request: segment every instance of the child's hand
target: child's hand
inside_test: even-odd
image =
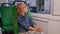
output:
[[[36,31],[36,28],[30,26],[28,29],[32,31]]]
[[[34,26],[33,24],[34,28],[37,28],[35,29],[40,28],[38,26],[34,24]]]
[[[41,32],[43,31],[43,29],[36,25],[33,25],[36,30],[36,31]]]
[[[41,32],[43,31],[43,29],[39,27],[39,28],[36,29],[36,31]]]

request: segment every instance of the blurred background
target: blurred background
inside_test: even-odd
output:
[[[17,1],[26,1],[31,11],[31,12],[36,13],[48,14],[50,14],[51,6],[51,0],[16,0]],[[8,0],[6,1],[12,4],[15,0],[10,0]]]

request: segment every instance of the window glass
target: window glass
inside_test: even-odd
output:
[[[50,14],[51,10],[51,0],[26,0],[26,1],[28,4],[30,8],[31,12],[36,13],[46,14]]]

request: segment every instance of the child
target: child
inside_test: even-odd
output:
[[[27,32],[28,30],[35,31],[42,32],[42,28],[38,27],[37,24],[34,23],[32,19],[28,16],[26,14],[28,10],[27,4],[26,4],[22,2],[22,3],[17,4],[17,8],[18,16],[18,22],[19,34],[23,33],[24,34],[24,32]]]

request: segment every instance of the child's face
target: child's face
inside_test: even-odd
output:
[[[27,5],[24,3],[23,3],[19,5],[18,8],[19,13],[27,13],[28,9]]]
[[[27,13],[28,9],[27,5],[25,5],[22,9],[23,12],[26,13]]]

